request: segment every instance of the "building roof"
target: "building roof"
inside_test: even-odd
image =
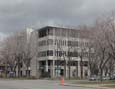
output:
[[[48,26],[44,26],[46,27],[43,27],[39,29],[37,29],[38,31],[42,30],[51,29],[53,28],[57,30],[69,30],[67,31],[71,30],[76,32],[74,33],[79,33],[81,38],[87,38],[91,37],[92,34],[93,36],[93,31],[90,29],[81,29],[75,28],[77,29],[73,28],[61,27]]]

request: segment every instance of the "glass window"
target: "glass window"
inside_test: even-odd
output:
[[[53,45],[53,39],[48,39],[47,41],[47,45]]]
[[[77,48],[78,46],[78,41],[75,41],[74,44]]]
[[[48,35],[53,35],[53,29],[49,28],[48,29]]]
[[[39,31],[39,36],[40,38],[46,36],[47,36],[47,30],[45,29],[43,29]]]
[[[84,61],[83,64],[84,66],[88,66],[88,61]]]
[[[65,47],[66,45],[66,39],[65,41]]]
[[[53,56],[53,50],[48,50],[47,52],[47,56]]]

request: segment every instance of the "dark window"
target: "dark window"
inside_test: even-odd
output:
[[[85,62],[84,60],[83,65],[87,67],[88,66],[88,62],[86,60]]]
[[[39,52],[38,55],[38,57],[43,57],[48,56],[46,54],[48,53],[45,51],[41,52]]]
[[[48,39],[47,41],[47,45],[53,45],[53,39]]]
[[[21,63],[19,63],[21,69],[23,66],[23,64]]]
[[[48,35],[53,35],[53,29],[50,29],[49,27],[48,31]]]
[[[66,45],[66,39],[65,41],[65,47]]]
[[[56,46],[58,44],[58,40],[56,38],[55,43]]]
[[[55,51],[55,56],[60,56],[58,57],[65,56],[66,56],[66,52],[64,51]]]
[[[78,52],[68,52],[68,56],[71,57],[78,57]]]
[[[48,50],[47,52],[47,56],[53,56],[53,50]]]
[[[68,46],[71,46],[71,41],[68,41]]]
[[[39,31],[39,36],[40,38],[46,36],[47,36],[47,30],[45,29]]]
[[[78,62],[76,61],[71,61],[71,66],[77,66],[78,64]]]
[[[72,46],[73,47],[78,46],[78,42],[76,41],[68,41],[68,46]]]
[[[73,52],[73,57],[78,57],[78,52]]]
[[[44,41],[41,41],[37,44],[40,46],[46,46],[46,40],[42,40]]]
[[[59,55],[61,58],[62,55],[62,51],[59,51]]]
[[[48,35],[53,35],[53,29],[49,28],[46,28],[39,30],[39,38],[44,37]]]
[[[68,56],[71,57],[72,57],[72,52],[68,52]]]
[[[78,46],[78,41],[75,41],[74,44],[77,48]]]

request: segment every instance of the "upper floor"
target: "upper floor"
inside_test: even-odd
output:
[[[47,36],[51,36],[64,37],[69,39],[70,38],[85,38],[85,39],[89,38],[89,35],[91,31],[87,30],[77,29],[65,28],[57,27],[47,26],[45,27],[44,27],[40,29],[37,30],[38,34],[38,38],[42,38]]]

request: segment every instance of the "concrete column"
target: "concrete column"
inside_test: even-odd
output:
[[[65,76],[67,79],[68,75],[68,70],[67,63],[67,59],[66,61],[66,76]]]
[[[36,61],[36,72],[37,78],[40,78],[41,74],[40,67],[40,61]]]
[[[78,77],[82,76],[81,75],[81,70],[80,65],[80,61],[78,61]]]
[[[46,60],[46,66],[45,71],[48,72],[48,60]]]
[[[76,67],[76,77],[78,77],[78,62],[77,60]]]
[[[54,79],[55,75],[55,60],[53,60],[52,63],[52,76]]]

